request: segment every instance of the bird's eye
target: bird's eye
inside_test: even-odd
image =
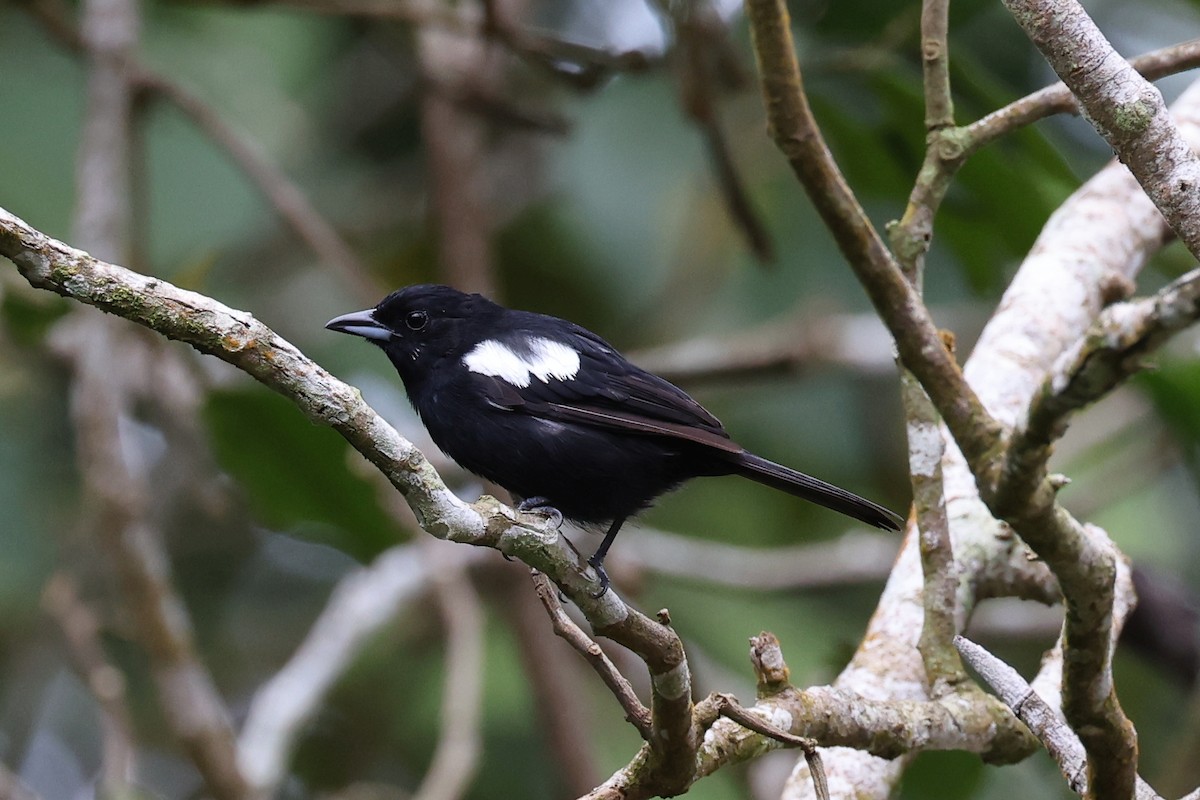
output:
[[[424,328],[428,321],[428,314],[423,311],[413,311],[406,315],[405,320],[406,326],[411,330],[418,331]]]

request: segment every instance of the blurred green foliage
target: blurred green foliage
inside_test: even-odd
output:
[[[755,264],[723,207],[702,139],[682,110],[677,76],[666,66],[613,78],[591,93],[573,93],[527,65],[513,64],[516,106],[555,110],[572,122],[565,136],[493,128],[487,169],[495,178],[493,251],[504,301],[577,320],[626,349],[743,330],[786,315],[868,310],[868,304],[768,137],[753,81],[721,97],[720,114],[737,166],[780,254],[773,267]],[[149,2],[143,8],[142,54],[147,65],[191,87],[290,176],[349,241],[382,289],[438,278],[414,31],[403,26],[264,6]],[[129,673],[131,702],[146,761],[144,787],[162,796],[191,796],[198,780],[159,719],[150,682],[99,546],[85,536],[73,455],[68,378],[45,341],[70,304],[29,288],[5,262],[0,272],[0,758],[51,797],[96,775],[100,730],[52,622],[37,609],[40,587],[55,568],[73,572],[101,617],[111,658]],[[172,565],[199,631],[201,652],[236,715],[295,648],[339,577],[411,533],[399,529],[342,441],[267,391],[205,357],[200,367],[221,386],[205,399],[204,433],[234,501],[217,520],[198,511],[169,528]],[[336,373],[395,382],[385,358],[322,330],[325,319],[365,304],[286,228],[228,156],[168,103],[156,99],[141,116],[137,222],[139,268],[251,311]],[[792,7],[814,107],[847,177],[880,228],[902,211],[924,147],[916,2],[801,0]],[[1052,121],[1008,137],[970,159],[939,214],[928,269],[928,295],[939,310],[982,321],[1053,208],[1109,155],[1100,141],[1070,122]],[[437,738],[444,667],[440,626],[424,600],[377,638],[343,679],[305,735],[285,795],[300,797],[366,780],[413,790],[427,767]],[[900,508],[908,497],[900,407],[892,380],[827,371],[699,387],[696,393],[752,449]],[[649,577],[635,601],[645,609],[667,608],[693,651],[699,692],[735,689],[750,698],[746,637],[768,628],[781,636],[797,685],[831,680],[861,635],[880,587],[853,587],[822,593],[759,593]],[[0,7],[0,205],[69,242],[85,71],[18,4]],[[1200,422],[1200,372],[1190,359],[1144,377],[1138,385],[1171,434],[1167,457],[1103,489],[1093,512],[1130,552],[1147,551],[1193,587],[1200,578],[1192,529]],[[512,625],[493,608],[487,622],[483,759],[470,798],[561,798],[562,779],[542,735]],[[741,481],[696,481],[647,514],[647,523],[706,539],[764,546],[835,537],[847,527],[834,515]],[[1051,75],[998,3],[960,0],[953,5],[951,51],[958,120],[974,119],[1046,83]],[[926,754],[906,773],[904,798],[1068,796],[1060,778],[1042,755],[1016,767],[992,768],[965,754]],[[1147,742],[1164,742],[1185,693],[1149,665],[1122,660],[1117,678],[1122,697]],[[608,695],[578,665],[593,756],[605,774],[627,762],[639,742]],[[1164,1],[1142,3],[1134,17],[1100,3],[1094,13],[1118,44],[1147,42],[1153,31],[1196,32],[1200,10]],[[734,768],[695,786],[690,796],[714,800],[750,796],[748,771]],[[366,391],[410,438],[421,432],[395,393]],[[1119,455],[1094,444],[1073,453],[1073,467],[1099,472]],[[1044,641],[990,642],[1018,664],[1033,664]],[[746,32],[736,20],[731,35],[744,68],[752,70]],[[1190,264],[1170,250],[1160,260],[1166,275]]]

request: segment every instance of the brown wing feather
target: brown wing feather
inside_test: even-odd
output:
[[[545,404],[546,410],[538,415],[563,421],[577,422],[632,433],[665,436],[692,442],[730,453],[741,453],[743,448],[723,434],[709,430],[617,411],[577,405],[570,406],[556,403]]]

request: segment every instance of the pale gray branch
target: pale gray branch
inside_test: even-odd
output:
[[[1065,722],[1059,711],[1041,698],[1016,670],[964,636],[955,636],[955,644],[964,659],[1029,728],[1042,743],[1058,765],[1071,789],[1082,796],[1087,794],[1087,755],[1078,737]],[[1160,796],[1138,775],[1134,797],[1138,800],[1161,800]]]

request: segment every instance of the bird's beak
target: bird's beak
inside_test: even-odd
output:
[[[373,318],[373,309],[367,309],[338,316],[326,323],[325,328],[335,331],[358,336],[377,342],[387,342],[393,338],[393,332]]]

